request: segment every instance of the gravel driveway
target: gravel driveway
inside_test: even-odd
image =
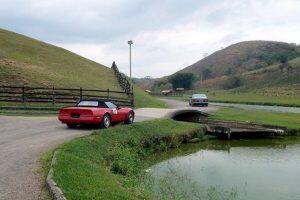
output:
[[[93,130],[91,129],[67,129],[65,125],[60,124],[55,116],[51,117],[27,117],[5,116],[0,116],[0,171],[0,199],[10,200],[16,200],[20,199],[25,200],[44,199],[45,195],[42,189],[44,185],[43,180],[40,180],[40,176],[36,172],[38,165],[38,160],[42,153],[70,139],[81,136],[90,134]],[[173,100],[162,100],[164,101],[173,107],[173,109],[164,109],[144,108],[136,110],[136,121],[141,121],[149,119],[160,118],[173,111],[180,108],[186,108],[186,103]],[[209,107],[207,108],[199,108],[204,111],[214,111],[217,107]]]

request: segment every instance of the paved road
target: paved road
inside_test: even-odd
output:
[[[181,101],[169,99],[164,99],[162,98],[159,100],[163,101],[169,105],[172,109],[172,110],[185,109],[199,110],[203,112],[211,113],[217,110],[218,108],[218,106],[214,105],[210,105],[207,107],[190,107],[188,104],[188,102]]]
[[[91,133],[91,130],[70,130],[58,123],[56,117],[12,117],[0,116],[0,165],[0,199],[40,199],[44,198],[42,191],[43,183],[36,172],[38,165],[38,158],[40,157],[41,153],[69,139]]]
[[[73,138],[89,134],[94,130],[90,129],[68,129],[63,125],[58,122],[56,117],[26,117],[0,116],[0,183],[0,199],[11,200],[27,200],[43,199],[45,195],[42,190],[43,186],[43,180],[40,180],[40,176],[36,172],[38,165],[38,160],[41,154],[49,149],[53,148],[62,143]],[[162,100],[171,105],[174,109],[164,109],[144,108],[136,110],[136,121],[140,121],[164,117],[169,113],[180,108],[186,108],[186,103],[173,100]],[[209,107],[202,110],[211,111],[215,110],[215,107]]]
[[[300,107],[293,107],[275,106],[257,105],[238,104],[228,103],[211,103],[211,105],[218,106],[233,107],[245,109],[252,110],[262,110],[278,112],[298,113],[300,113]]]

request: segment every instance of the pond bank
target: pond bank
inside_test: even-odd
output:
[[[153,154],[167,151],[171,148],[178,147],[194,138],[204,138],[203,125],[195,123],[181,122],[164,119],[162,120],[157,120],[141,122],[128,126],[122,125],[103,130],[100,130],[89,136],[76,139],[69,142],[63,145],[57,150],[56,159],[56,163],[53,169],[53,178],[60,188],[67,199],[149,199],[153,198],[153,192],[149,190],[149,185],[144,183],[145,170],[153,163],[146,162],[146,159]]]
[[[122,125],[103,130],[96,131],[93,135],[76,139],[66,143],[59,148],[56,152],[56,162],[53,168],[53,178],[67,199],[147,199],[152,197],[145,185],[140,182],[145,168],[150,167],[143,161],[146,157],[156,152],[162,152],[174,147],[177,147],[193,138],[203,136],[202,127],[200,124],[172,121],[174,120],[154,120],[137,123],[129,126]]]

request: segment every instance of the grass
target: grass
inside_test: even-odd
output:
[[[59,113],[56,111],[46,111],[42,110],[38,111],[32,110],[7,110],[3,109],[5,110],[0,110],[0,115],[11,116],[55,116]]]
[[[38,174],[41,180],[40,181],[44,183],[43,186],[41,196],[42,199],[47,200],[51,200],[52,198],[50,193],[48,190],[48,189],[45,184],[45,181],[51,166],[51,162],[53,153],[53,150],[50,150],[44,153],[43,153],[39,160],[39,168],[37,171]]]
[[[1,29],[0,30],[0,83],[2,84],[23,85],[24,84],[36,86],[54,87],[62,87],[94,89],[103,89],[120,90],[112,70],[100,64],[87,59],[64,49],[21,35]]]
[[[268,105],[289,106],[300,106],[300,97],[295,95],[290,95],[277,93],[273,93],[269,94],[266,91],[264,95],[262,92],[236,92],[216,91],[212,91],[207,93],[208,97],[211,101],[217,102],[232,103],[242,103],[251,104]]]
[[[146,93],[140,88],[136,86],[135,88],[134,86],[134,95],[135,107],[138,108],[148,107],[161,108],[168,108],[167,104],[150,95]]]
[[[269,93],[260,91],[254,92],[240,92],[216,90],[203,90],[199,91],[194,91],[194,93],[203,93],[207,95],[210,102],[229,103],[253,104],[258,105],[282,106],[296,107],[300,107],[300,96],[296,95],[282,94],[279,92],[275,93],[277,92]],[[192,94],[184,94],[183,96],[169,97],[170,98],[187,101],[191,95]],[[287,87],[284,91],[288,91]]]
[[[58,148],[56,164],[54,168],[54,179],[65,195],[69,199],[146,199],[151,198],[140,178],[146,168],[144,160],[150,155],[157,152],[165,151],[169,148],[179,146],[185,137],[193,137],[202,134],[201,124],[174,121],[166,120],[156,120],[137,123],[128,126],[122,125],[103,130],[99,130],[92,135],[72,140]]]
[[[80,56],[65,49],[30,38],[19,34],[2,29],[0,29],[0,85],[16,85],[21,86],[23,85],[45,87],[70,88],[99,89],[105,90],[107,89],[121,91],[121,89],[113,72],[110,68]],[[143,91],[139,89],[136,89],[136,96],[135,100],[137,107],[166,107],[163,103],[158,100],[151,97]]]
[[[261,124],[268,124],[273,125],[284,126],[290,129],[300,129],[300,114],[292,113],[284,113],[276,112],[260,111],[256,110],[254,111],[235,108],[221,108],[211,116],[214,119],[221,120],[236,121],[249,122],[253,122]]]
[[[0,102],[0,115],[19,116],[46,116],[57,115],[58,113],[59,108],[66,106],[70,106],[70,104],[62,104],[42,103],[32,103],[4,102]],[[7,109],[4,107],[10,107],[14,109]]]

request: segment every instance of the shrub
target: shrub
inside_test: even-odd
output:
[[[232,77],[231,77],[227,80],[223,86],[223,88],[227,90],[227,89],[231,89],[236,88],[242,86],[242,84],[243,84],[241,79],[239,77],[235,76],[234,76]]]
[[[180,88],[191,89],[194,79],[195,81],[195,76],[191,73],[179,73],[170,77],[169,80],[171,82],[173,89]]]

